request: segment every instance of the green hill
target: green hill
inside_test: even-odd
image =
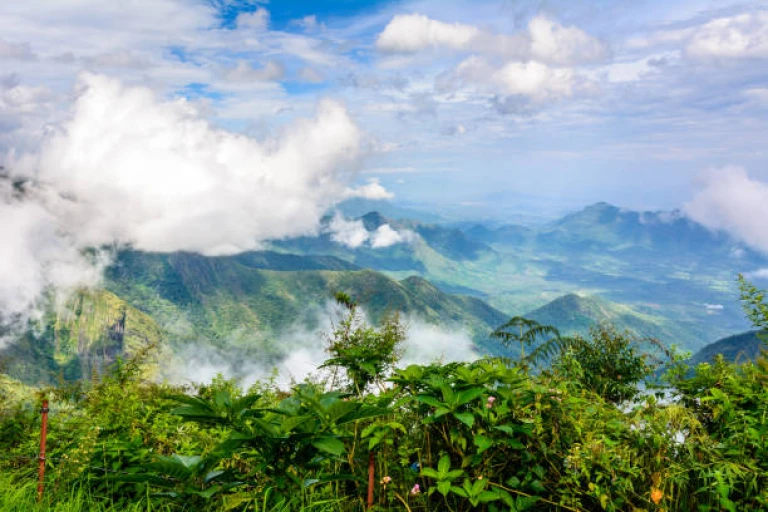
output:
[[[48,382],[57,376],[67,379],[90,377],[92,373],[100,371],[119,356],[135,353],[150,345],[160,347],[163,343],[163,331],[150,316],[133,307],[110,291],[79,291],[67,303],[44,315],[39,327],[32,329],[0,354],[1,365],[4,372],[25,382]]]
[[[399,282],[373,270],[346,270],[334,259],[319,260],[313,257],[306,260],[333,262],[333,269],[303,270],[281,270],[285,268],[310,268],[310,263],[301,263],[301,257],[271,253],[268,259],[253,253],[228,257],[209,257],[188,253],[160,254],[124,251],[107,271],[106,287],[159,322],[175,342],[204,339],[216,345],[255,346],[266,352],[272,352],[275,335],[299,322],[312,328],[319,314],[327,314],[322,309],[338,290],[346,292],[364,307],[374,322],[380,321],[385,315],[397,312],[416,315],[425,321],[449,326],[458,325],[466,328],[480,341],[485,340],[488,333],[505,320],[507,316],[478,299],[445,293],[422,278],[412,276]],[[257,260],[262,266],[250,264]]]
[[[596,297],[586,297],[575,294],[567,294],[523,316],[545,325],[551,325],[559,329],[562,334],[569,335],[578,334],[583,335],[588,334],[590,328],[601,323],[609,323],[621,331],[627,331],[639,337],[652,337],[666,343],[676,342],[687,337],[686,333],[673,323],[659,317],[647,315],[636,311],[625,305],[616,304]]]
[[[766,348],[765,344],[758,335],[758,331],[750,331],[744,333],[724,338],[706,346],[692,356],[689,362],[692,365],[712,361],[716,355],[722,354],[725,359],[729,361],[744,360],[754,360],[760,353],[761,349]]]

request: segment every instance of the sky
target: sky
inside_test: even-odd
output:
[[[361,159],[354,175],[359,184],[375,178],[399,200],[427,204],[461,204],[468,210],[498,200],[533,208],[537,201],[571,206],[602,200],[633,208],[678,208],[694,198],[712,169],[740,167],[754,180],[768,180],[768,6],[762,2],[698,1],[432,1],[407,2],[346,0],[323,2],[224,0],[136,0],[120,2],[97,0],[31,0],[0,5],[0,154],[35,151],[51,127],[70,116],[84,72],[150,88],[164,99],[187,98],[212,125],[261,140],[272,136],[294,120],[312,115],[318,103],[328,98],[341,103],[361,133]]]

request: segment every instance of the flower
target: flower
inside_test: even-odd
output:
[[[415,484],[411,490],[411,492],[410,490],[411,495],[416,495],[420,493],[420,488],[419,484]]]
[[[492,408],[494,401],[495,403],[496,398],[493,396],[489,396],[487,400],[487,402],[485,406],[489,409]]]
[[[391,481],[392,480],[390,476],[384,476],[381,481],[381,484],[384,486],[385,490],[387,486]]]
[[[663,491],[657,488],[652,488],[650,496],[653,503],[658,505],[661,500],[662,500],[664,496]]]

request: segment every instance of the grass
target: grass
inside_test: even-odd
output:
[[[95,512],[168,512],[171,508],[157,503],[157,500],[148,495],[133,502],[125,502],[115,503],[107,499],[101,498],[92,494],[89,489],[77,486],[70,489],[65,493],[48,490],[43,496],[42,501],[38,502],[37,497],[37,481],[21,482],[15,481],[11,475],[5,474],[0,474],[0,509],[4,512],[80,512],[84,511]]]

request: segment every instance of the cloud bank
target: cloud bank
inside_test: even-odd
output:
[[[344,311],[334,303],[329,303],[311,313],[318,328],[312,330],[301,324],[297,324],[283,332],[275,345],[280,350],[268,359],[250,356],[240,357],[233,352],[214,349],[208,346],[187,345],[166,369],[166,378],[178,383],[194,382],[207,383],[218,374],[240,380],[242,386],[246,388],[259,381],[275,378],[275,383],[282,389],[288,388],[292,382],[301,382],[319,374],[319,368],[329,357],[326,351],[326,335],[334,330],[332,319],[343,315]],[[463,328],[450,328],[426,323],[418,317],[411,315],[401,319],[406,327],[406,338],[401,347],[404,353],[397,367],[405,367],[411,364],[427,364],[439,361],[445,363],[450,362],[473,361],[481,357],[475,350],[471,335]],[[361,311],[362,317],[366,317],[365,311]]]
[[[700,177],[701,187],[692,200],[685,205],[685,211],[693,219],[713,230],[725,231],[764,253],[768,253],[768,230],[765,225],[768,220],[768,184],[751,178],[743,168],[731,166],[719,169],[712,169]]]
[[[88,73],[80,77],[76,101],[69,120],[54,129],[35,153],[7,157],[13,174],[4,179],[0,199],[2,249],[0,261],[0,309],[18,316],[33,307],[42,290],[49,286],[91,284],[94,272],[74,270],[90,268],[82,250],[116,244],[148,251],[194,251],[209,255],[230,254],[256,248],[265,240],[316,233],[321,217],[332,205],[346,197],[347,185],[354,174],[360,152],[361,132],[341,104],[327,100],[319,103],[314,118],[296,120],[273,138],[261,141],[212,127],[190,103],[184,100],[162,100],[148,88],[126,86],[117,80]],[[11,181],[27,180],[23,193]]]
[[[349,220],[344,218],[343,215],[337,212],[331,220],[327,227],[327,231],[330,235],[332,241],[339,243],[353,249],[361,247],[366,244],[375,249],[388,247],[400,243],[409,243],[414,242],[417,236],[414,232],[407,230],[402,230],[398,231],[394,229],[388,224],[383,224],[372,231],[367,230],[362,220]]]

